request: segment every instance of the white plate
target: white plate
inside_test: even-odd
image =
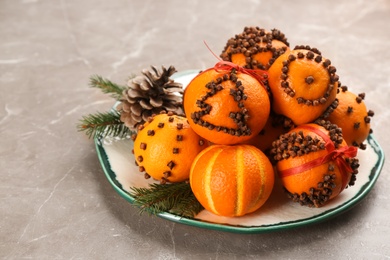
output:
[[[173,221],[198,227],[232,232],[249,233],[258,233],[293,228],[326,220],[336,215],[343,213],[362,200],[369,192],[373,187],[379,176],[384,163],[384,155],[383,151],[378,143],[371,134],[367,140],[367,150],[359,150],[358,155],[360,164],[359,171],[355,185],[344,190],[341,194],[324,206],[320,208],[310,208],[302,206],[289,200],[286,196],[280,183],[276,182],[274,189],[268,201],[257,211],[251,214],[240,217],[232,218],[217,216],[205,210],[204,210],[192,219],[177,216],[167,212],[159,214],[160,217]],[[118,140],[110,137],[103,140],[95,139],[96,147],[99,158],[107,178],[117,192],[129,202],[133,203],[134,199],[129,193],[131,187],[147,187],[153,180],[145,180],[142,173],[138,172],[138,167],[134,164],[135,158],[131,152],[133,145],[132,140],[128,139]],[[175,81],[183,83],[184,87],[199,71],[187,71],[175,74]]]

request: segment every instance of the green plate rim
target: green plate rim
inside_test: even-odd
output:
[[[207,222],[202,220],[186,218],[182,217],[166,212],[158,214],[159,217],[175,222],[192,226],[209,229],[238,233],[263,233],[300,227],[324,221],[345,212],[350,209],[363,199],[370,191],[374,186],[379,176],[384,164],[384,153],[378,142],[376,140],[373,135],[370,134],[367,140],[369,145],[373,148],[378,157],[373,168],[371,170],[369,177],[369,181],[365,183],[354,197],[336,207],[312,217],[288,222],[282,222],[269,225],[255,226],[239,226]],[[123,189],[121,184],[116,179],[116,175],[111,168],[109,160],[104,148],[101,144],[101,138],[94,138],[95,145],[100,163],[108,180],[118,194],[132,204],[134,203],[134,198],[127,192]]]

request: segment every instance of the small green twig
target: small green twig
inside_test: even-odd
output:
[[[109,136],[118,136],[122,137],[130,133],[130,129],[126,127],[120,119],[120,115],[118,111],[112,110],[112,111],[104,113],[97,112],[96,114],[92,114],[83,117],[80,121],[80,123],[77,127],[79,131],[85,131],[89,138],[94,137],[94,138],[98,136],[102,137]]]
[[[101,89],[103,93],[110,94],[111,94],[111,97],[117,100],[118,100],[122,97],[122,93],[126,88],[125,86],[121,86],[106,79],[105,79],[98,75],[95,75],[90,77],[90,86],[93,87]]]
[[[140,207],[140,212],[148,212],[152,214],[156,214],[164,212],[170,212],[179,216],[192,218],[204,208],[201,205],[197,200],[192,192],[189,184],[185,182],[179,182],[181,183],[163,184],[150,184],[149,188],[138,188],[132,187],[130,195],[134,197],[135,201],[134,204]]]

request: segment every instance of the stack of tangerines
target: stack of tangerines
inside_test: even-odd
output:
[[[222,216],[241,216],[258,210],[268,199],[274,186],[275,171],[280,178],[288,195],[295,201],[303,205],[319,207],[338,195],[347,185],[353,185],[358,171],[357,147],[364,149],[363,142],[370,132],[370,118],[374,113],[365,109],[363,94],[355,95],[341,84],[335,68],[328,59],[324,58],[318,49],[300,45],[291,50],[285,35],[276,29],[269,31],[256,27],[246,27],[243,32],[228,40],[221,54],[222,60],[213,67],[198,74],[186,87],[183,103],[186,117],[165,113],[153,117],[139,129],[134,145],[134,152],[137,164],[146,177],[151,177],[164,183],[189,180],[194,195],[207,210]]]

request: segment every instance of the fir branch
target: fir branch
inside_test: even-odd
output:
[[[95,75],[90,77],[90,86],[93,87],[101,89],[103,93],[110,94],[114,99],[118,100],[122,97],[122,93],[126,88],[125,86],[121,86],[114,83],[109,80],[105,79],[98,75]]]
[[[163,184],[150,184],[148,188],[138,188],[132,187],[130,194],[135,200],[134,204],[140,207],[141,213],[146,211],[152,214],[156,214],[164,212],[169,212],[184,217],[192,218],[204,208],[201,205],[197,200],[194,195],[189,184],[185,182],[179,182],[181,183]]]
[[[89,138],[94,137],[118,136],[122,137],[130,133],[130,129],[126,127],[120,119],[120,113],[114,110],[104,113],[97,112],[96,114],[92,114],[85,116],[80,120],[80,124],[76,127],[81,131],[85,131]]]

